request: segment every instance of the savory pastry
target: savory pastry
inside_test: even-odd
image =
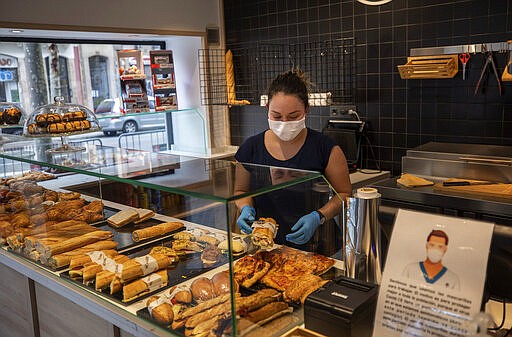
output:
[[[196,242],[185,240],[174,240],[172,243],[172,248],[179,254],[181,254],[190,252],[194,253],[195,252],[202,252],[204,248],[203,246]]]
[[[247,244],[242,237],[233,237],[231,248],[232,248],[232,253],[234,256],[238,256],[244,254],[247,250]],[[220,242],[218,246],[221,251],[221,252],[226,253],[228,250],[228,242],[229,241],[225,240],[221,242]]]
[[[288,302],[293,302],[300,303],[304,304],[306,298],[312,293],[330,281],[325,280],[318,276],[313,274],[304,274],[299,278],[292,282],[286,289],[283,294],[284,300]]]
[[[164,296],[152,296],[146,301],[146,305],[150,316],[158,322],[167,325],[171,324],[174,318],[174,312],[172,306],[172,304],[169,299]]]
[[[190,287],[192,294],[193,299],[197,302],[203,302],[213,298],[216,296],[211,280],[205,277],[200,277],[193,281]]]
[[[405,173],[402,173],[401,178],[397,179],[397,183],[404,186],[408,187],[412,187],[429,186],[434,185],[434,182],[414,175]]]
[[[201,261],[203,262],[203,266],[207,268],[212,266],[219,262],[222,256],[220,249],[215,245],[209,244],[207,244],[203,251],[201,255]]]
[[[196,239],[196,237],[191,233],[187,231],[182,231],[173,235],[173,238],[177,240],[186,241],[195,241]]]
[[[180,259],[179,258],[175,250],[169,247],[163,246],[156,246],[151,249],[149,254],[151,255],[154,254],[161,254],[165,255],[169,258],[174,262],[178,261]]]
[[[64,124],[63,122],[65,129],[66,132],[71,132],[75,131],[75,127],[72,122],[65,122]]]
[[[215,245],[215,246],[219,244],[219,240],[215,237],[210,235],[202,235],[198,237],[195,239],[199,242],[211,245]]]
[[[132,232],[132,239],[136,242],[147,239],[163,235],[175,231],[184,227],[183,223],[179,222],[166,222],[157,225],[141,229],[136,230]],[[136,211],[137,216],[138,218],[138,214]]]
[[[287,247],[283,247],[267,252],[259,252],[254,255],[273,265],[261,279],[260,282],[268,286],[278,290],[283,291],[293,282],[306,274],[314,274],[319,275],[331,268],[334,264],[334,260],[316,253],[305,252],[295,249]]]
[[[61,201],[69,201],[79,199],[81,196],[81,194],[77,192],[57,192],[58,194],[58,200]],[[85,200],[82,199],[82,207],[85,203]]]
[[[237,283],[246,288],[249,288],[253,285],[265,275],[268,271],[270,267],[270,264],[255,256],[246,256],[236,261],[233,270],[234,274],[234,278]]]
[[[121,211],[120,211],[113,215],[109,217],[106,221],[112,226],[116,228],[119,228],[124,226],[138,219],[139,217],[138,212],[132,209],[126,209]]]
[[[257,221],[254,221],[252,224],[253,231],[251,237],[252,242],[257,246],[264,248],[271,248],[274,244],[274,239],[277,234],[278,226],[275,220],[271,218],[261,218]]]
[[[226,303],[231,304],[229,302],[231,298],[230,294],[225,294],[200,303],[197,305],[186,309],[178,313],[175,317],[172,327],[175,330],[184,326],[185,326],[186,321],[192,317],[196,316],[205,312],[207,315],[209,310],[215,307]],[[238,293],[235,298],[239,297]]]

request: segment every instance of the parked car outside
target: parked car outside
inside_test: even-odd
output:
[[[125,116],[121,115],[122,108],[122,103],[120,98],[110,98],[102,101],[98,106],[95,111],[100,126],[104,134],[108,136],[115,136],[118,132],[125,133],[129,133],[146,130],[155,129],[161,129],[165,128],[165,113],[149,113],[132,114]],[[149,105],[151,109],[154,109],[154,100],[150,96]],[[110,115],[114,115],[111,117],[107,117]]]

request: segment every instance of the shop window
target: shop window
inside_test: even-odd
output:
[[[19,102],[18,75],[18,59],[10,55],[0,54],[0,101],[5,102]]]
[[[69,81],[68,72],[68,62],[67,57],[59,56],[59,77],[61,94],[64,98],[66,103],[71,101],[71,97]],[[51,83],[49,69],[50,69],[49,64],[49,58],[48,55],[45,59],[46,72],[48,83]]]
[[[92,93],[93,99],[94,109],[105,99],[110,97],[108,71],[108,58],[104,56],[97,55],[89,57],[89,66],[90,72]]]

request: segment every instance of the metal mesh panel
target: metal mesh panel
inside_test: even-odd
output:
[[[256,105],[260,103],[260,96],[265,94],[268,84],[280,73],[298,67],[307,73],[313,84],[312,92],[318,95],[313,95],[310,101],[311,105],[354,104],[356,64],[354,37],[343,39],[287,45],[273,44],[260,44],[250,47],[232,48],[235,76],[236,97],[238,100],[245,99]],[[225,51],[218,49],[199,50],[201,85],[201,101],[203,105],[227,104],[227,96],[225,66]]]
[[[227,105],[227,87],[226,80],[225,57],[225,52],[221,49],[200,49],[198,54],[199,58],[200,93],[201,97],[201,105]]]

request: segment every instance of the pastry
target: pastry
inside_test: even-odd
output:
[[[56,123],[57,129],[57,133],[61,133],[66,132],[65,126],[64,123],[60,122],[58,123]]]
[[[14,124],[18,124],[22,116],[22,114],[21,110],[15,107],[11,107],[6,109],[5,109],[2,115],[4,123],[13,125]]]
[[[219,248],[215,245],[209,244],[207,244],[203,251],[201,255],[201,261],[203,262],[203,266],[207,268],[212,266],[219,262],[222,256],[222,255]]]
[[[50,133],[56,133],[60,132],[58,130],[57,124],[48,124],[47,128],[47,132]]]
[[[285,301],[289,302],[293,302],[300,303],[304,304],[305,300],[310,294],[329,282],[328,280],[325,280],[318,276],[313,274],[305,274],[297,279],[288,286],[283,293],[283,297]]]
[[[187,231],[182,231],[173,235],[173,238],[177,240],[188,241],[194,241],[196,240],[195,236],[191,233]]]
[[[203,302],[211,299],[215,297],[215,292],[211,280],[205,277],[200,277],[193,281],[190,287],[192,293],[193,299],[197,302]]]
[[[73,120],[74,120],[73,112],[67,112],[62,115],[62,120],[65,122],[69,122]]]
[[[270,267],[270,264],[262,259],[256,256],[246,256],[236,261],[233,270],[234,274],[234,278],[237,283],[246,288],[249,288],[253,285],[265,275],[268,271]]]
[[[179,258],[177,254],[174,249],[164,246],[156,246],[151,249],[149,254],[161,254],[165,255],[170,258],[173,262],[175,262],[179,260]]]
[[[32,134],[36,134],[39,133],[39,129],[35,123],[32,123],[27,126],[28,133]]]
[[[47,118],[47,114],[38,114],[40,115],[36,115],[35,120],[36,124],[41,127],[46,127],[48,124]]]
[[[219,244],[219,240],[216,237],[208,235],[202,235],[196,238],[198,242],[204,243],[212,245],[216,245],[215,246]]]
[[[67,132],[71,132],[75,131],[75,127],[72,122],[67,122],[65,123],[64,124],[66,133]]]
[[[233,256],[238,256],[244,254],[247,250],[247,244],[242,237],[234,237],[232,241],[232,246],[231,244],[232,252]],[[228,251],[228,242],[229,241],[225,240],[221,242],[220,242],[218,246],[220,250],[224,253]]]
[[[46,121],[49,123],[60,123],[62,122],[62,118],[60,114],[56,113],[49,113],[47,114],[46,115]]]
[[[81,121],[73,121],[72,123],[74,127],[76,130],[80,130],[82,129],[82,125]]]
[[[91,125],[89,121],[87,120],[82,120],[81,122],[81,126],[82,130],[86,130],[91,128]]]
[[[73,116],[74,120],[80,121],[81,120],[85,120],[87,117],[87,115],[85,111],[79,110],[74,112],[73,111]]]
[[[411,174],[403,173],[399,179],[397,179],[397,183],[404,186],[408,187],[412,187],[427,186],[434,185],[434,182],[417,176]]]

